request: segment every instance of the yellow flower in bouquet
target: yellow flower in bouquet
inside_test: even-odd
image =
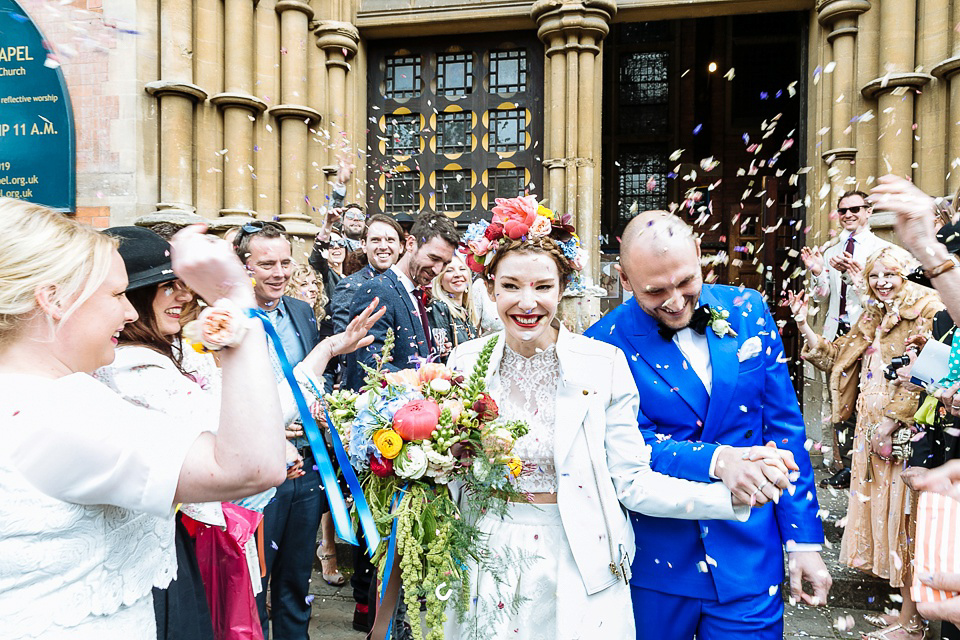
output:
[[[520,458],[514,456],[508,459],[507,464],[511,474],[515,477],[519,477],[522,472],[523,468],[523,464]]]
[[[381,429],[374,433],[373,438],[374,445],[383,457],[389,459],[394,459],[400,454],[403,444],[403,440],[397,432],[392,429]]]

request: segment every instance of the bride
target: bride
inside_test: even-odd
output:
[[[497,336],[486,382],[505,419],[525,420],[531,430],[514,445],[527,470],[518,479],[518,489],[529,494],[529,503],[509,503],[506,516],[480,513],[478,524],[490,554],[469,569],[469,609],[461,622],[451,611],[444,637],[635,639],[629,581],[630,567],[634,554],[633,531],[621,505],[646,515],[690,519],[748,519],[749,507],[737,504],[722,483],[698,483],[665,476],[649,469],[650,452],[637,427],[638,393],[623,353],[614,347],[567,331],[555,318],[564,288],[579,267],[578,239],[531,196],[497,201],[492,224],[477,223],[467,230],[468,263],[486,279],[488,292],[505,327]],[[451,355],[448,365],[469,372],[490,336],[461,344]],[[787,487],[786,467],[781,461],[780,489]],[[470,512],[468,495],[463,510]]]

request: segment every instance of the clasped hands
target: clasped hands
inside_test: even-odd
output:
[[[714,474],[732,493],[734,504],[741,505],[760,506],[770,502],[778,503],[783,490],[790,488],[792,484],[790,477],[791,472],[798,472],[799,468],[792,453],[788,450],[777,448],[775,442],[770,442],[765,446],[739,447],[722,447],[718,453]]]

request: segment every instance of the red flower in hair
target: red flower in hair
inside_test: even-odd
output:
[[[502,224],[495,222],[489,225],[484,233],[484,237],[492,242],[498,240],[503,237],[504,233],[504,228]]]
[[[465,257],[467,266],[474,272],[480,273],[484,270],[484,265],[477,262],[472,252],[468,252]]]

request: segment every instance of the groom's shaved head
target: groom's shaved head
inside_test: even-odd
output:
[[[676,329],[683,328],[689,323],[700,294],[702,283],[699,246],[690,226],[678,217],[668,212],[654,210],[641,213],[630,221],[622,233],[619,271],[623,288],[631,291],[642,310],[664,325]]]
[[[655,259],[666,252],[678,249],[687,249],[691,244],[695,251],[696,241],[692,228],[676,215],[660,210],[649,210],[641,213],[629,221],[621,235],[620,262],[628,269],[633,265],[629,263],[639,259]]]

